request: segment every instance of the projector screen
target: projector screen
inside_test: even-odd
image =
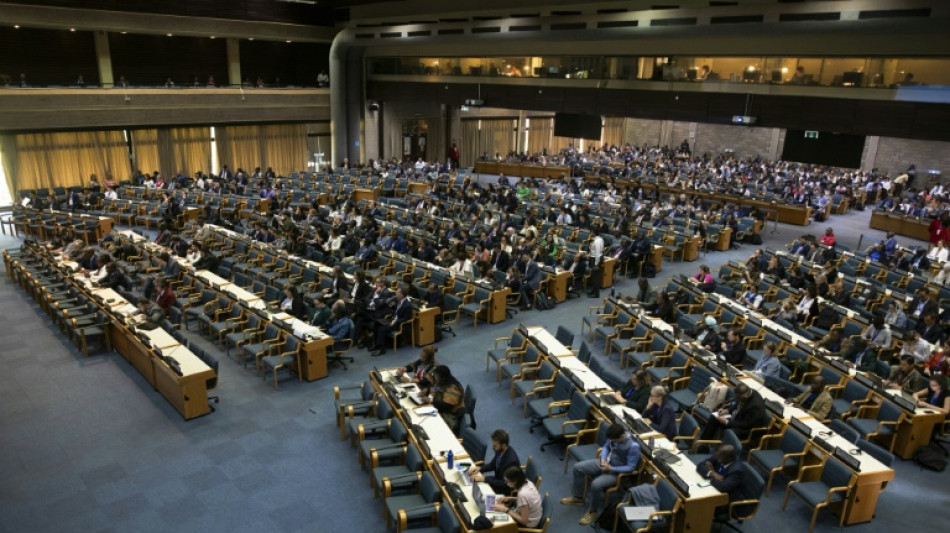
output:
[[[602,118],[598,115],[556,113],[554,123],[554,135],[559,137],[576,138],[600,141],[602,132]]]

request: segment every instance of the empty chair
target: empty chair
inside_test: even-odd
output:
[[[854,428],[850,426],[844,421],[840,419],[833,419],[829,425],[830,429],[853,444],[856,444],[861,437]]]
[[[761,440],[759,447],[750,452],[748,458],[749,462],[757,464],[767,473],[767,482],[765,491],[768,496],[776,473],[783,473],[791,478],[795,478],[807,451],[808,442],[802,434],[788,426],[781,435],[768,435]]]
[[[568,439],[575,437],[579,432],[587,427],[590,410],[590,405],[583,392],[575,390],[571,398],[569,407],[564,415],[552,416],[543,419],[542,426],[549,437],[548,441],[541,445],[540,449],[544,451],[545,447],[551,444],[563,442]]]
[[[787,486],[782,508],[786,509],[789,497],[793,493],[812,509],[809,533],[813,532],[819,511],[823,508],[833,506],[839,508],[839,527],[843,527],[846,516],[845,508],[853,483],[853,475],[850,469],[834,457],[827,456],[822,464],[802,467],[799,474],[799,479],[805,479],[808,471],[820,469],[820,478],[814,481],[793,481]]]
[[[292,335],[287,335],[280,352],[274,355],[267,355],[260,359],[262,372],[261,373],[262,377],[266,379],[268,370],[273,373],[273,385],[275,390],[277,390],[277,374],[279,370],[284,369],[297,373],[298,381],[302,381],[302,374],[300,362],[300,353],[301,347],[299,339]]]
[[[429,471],[424,471],[419,478],[407,478],[384,485],[382,495],[384,500],[383,511],[386,522],[387,528],[391,527],[391,522],[401,513],[431,503],[437,502],[441,497],[441,490],[438,483]],[[416,492],[402,495],[393,495],[393,491],[407,485],[416,485]]]
[[[896,429],[904,417],[903,411],[894,403],[884,399],[878,409],[875,418],[859,418],[853,417],[848,419],[847,423],[856,430],[863,439],[869,440],[873,437],[887,447],[888,451],[893,451],[895,441]],[[859,409],[859,413],[868,407]]]
[[[870,455],[885,465],[891,467],[894,461],[894,455],[886,449],[876,444],[863,439],[857,439],[857,445],[859,449]]]

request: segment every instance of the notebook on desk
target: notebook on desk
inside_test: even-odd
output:
[[[418,405],[424,405],[426,402],[418,391],[412,391],[408,395],[412,402]]]
[[[624,517],[628,522],[635,521],[647,521],[652,514],[656,512],[656,508],[649,506],[623,506]]]

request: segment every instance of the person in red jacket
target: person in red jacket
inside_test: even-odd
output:
[[[165,313],[167,315],[169,309],[176,303],[176,296],[170,285],[168,280],[163,279],[160,284],[160,290],[157,292],[155,300],[158,305]]]
[[[833,229],[829,227],[825,232],[819,239],[819,243],[826,246],[833,247],[836,242],[836,238],[834,234]]]

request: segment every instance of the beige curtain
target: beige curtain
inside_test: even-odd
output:
[[[549,147],[549,153],[556,153],[564,149],[568,148],[569,145],[573,144],[576,151],[580,149],[579,143],[580,139],[576,139],[563,137],[554,136],[552,139],[553,149]]]
[[[116,181],[121,181],[130,179],[130,168],[127,145],[122,130],[113,131],[57,132],[16,135],[15,145],[16,159],[15,178],[13,182],[13,190],[31,189],[83,185],[88,181],[90,175],[95,174],[102,180],[110,173]]]
[[[426,138],[427,149],[426,150],[426,159],[429,161],[443,162],[446,158],[445,137],[445,131],[442,117],[429,117],[424,119],[427,125]]]
[[[489,147],[483,147],[482,152],[478,152],[478,128],[479,122],[476,118],[471,120],[461,120],[461,137],[459,146],[461,158],[461,167],[468,167],[473,166],[483,152],[487,151]]]
[[[528,141],[528,154],[535,154],[541,153],[546,148],[550,154],[556,152],[552,147],[554,118],[529,118]]]
[[[306,124],[278,124],[261,126],[261,132],[263,144],[263,158],[264,168],[271,167],[280,176],[288,176],[295,170],[302,170],[307,168],[308,154]],[[244,168],[250,172],[251,170],[246,167]]]
[[[624,129],[625,119],[621,117],[606,117],[602,137],[602,145],[613,145],[622,146],[624,142]]]
[[[231,170],[242,168],[249,173],[255,168],[262,165],[263,156],[261,146],[260,126],[224,126],[215,128],[216,142],[220,166],[228,165]]]
[[[209,127],[187,127],[158,130],[158,141],[162,173],[167,176],[181,171],[186,175],[192,176],[195,172],[200,171],[207,173],[212,172],[211,163],[211,136]]]
[[[132,140],[133,152],[134,157],[133,162],[133,167],[145,174],[150,174],[154,171],[159,170],[165,172],[169,170],[161,164],[161,160],[159,156],[159,135],[157,129],[147,129],[145,130],[133,130],[130,132]]]
[[[14,135],[0,135],[0,154],[2,161],[5,178],[9,192],[14,203],[18,201],[18,193],[17,183],[15,177],[17,173],[17,162],[16,139]]]

